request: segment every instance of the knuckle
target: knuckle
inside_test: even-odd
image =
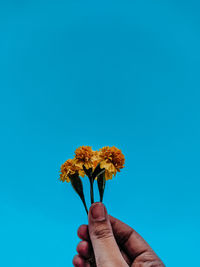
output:
[[[147,267],[165,267],[165,265],[163,263],[157,256],[154,252],[150,251],[147,251],[143,253],[136,258],[134,263],[135,265],[133,266],[138,267],[142,266]]]
[[[102,226],[104,227],[100,226],[96,226],[98,227],[95,227],[93,231],[93,235],[98,239],[104,239],[112,237],[112,233],[110,229],[108,227]]]

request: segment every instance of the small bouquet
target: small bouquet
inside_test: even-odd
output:
[[[89,178],[90,186],[90,192],[91,204],[94,203],[94,195],[93,188],[94,180],[97,180],[98,187],[100,198],[100,202],[104,201],[103,200],[103,196],[105,187],[106,180],[112,179],[116,174],[118,172],[124,167],[125,158],[120,149],[119,149],[114,146],[112,147],[106,146],[102,148],[98,151],[93,151],[91,146],[81,146],[75,150],[75,155],[73,159],[69,159],[61,165],[60,176],[60,180],[63,182],[70,182],[82,201],[86,211],[88,214],[88,211],[84,195],[83,189],[83,185],[80,177],[84,177],[85,175]]]

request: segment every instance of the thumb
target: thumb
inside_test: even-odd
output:
[[[128,266],[124,260],[122,255],[121,254],[118,246],[115,240],[107,211],[104,205],[100,202],[97,202],[91,205],[88,216],[89,222],[88,226],[89,230],[89,233],[93,248],[95,256],[97,267],[101,267],[103,266],[105,267],[110,266],[108,267],[120,266],[124,267]]]

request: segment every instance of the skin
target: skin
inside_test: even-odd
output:
[[[73,257],[73,265],[76,267],[91,267],[96,266],[89,263],[89,259],[95,258],[96,264],[97,267],[129,267],[127,266],[136,267],[163,267],[165,266],[159,258],[147,243],[136,231],[126,224],[108,214],[104,205],[99,202],[95,202],[90,208],[88,216],[88,225],[81,225],[78,229],[78,236],[81,240],[77,246],[77,250],[78,254]]]

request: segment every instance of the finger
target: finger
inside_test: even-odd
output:
[[[92,250],[91,246],[88,241],[80,241],[82,242],[78,242],[80,243],[78,244],[76,249],[80,256],[81,256],[86,259],[87,259],[91,256],[92,252]]]
[[[97,265],[97,267],[100,266],[127,266],[121,254],[118,246],[115,240],[110,222],[105,206],[102,203],[98,202],[91,205],[88,216],[89,221],[88,230],[89,228],[89,233],[93,248]]]
[[[79,255],[75,255],[73,259],[73,265],[76,267],[85,267],[86,266],[86,262],[85,259],[84,259],[80,256]]]
[[[139,234],[126,224],[110,215],[109,216],[112,227],[114,235],[118,244],[119,244],[132,260],[142,253],[143,252],[148,251],[152,251],[150,247]],[[78,230],[78,236],[82,239],[89,240],[88,226],[86,225],[81,225]],[[135,243],[134,249],[131,245],[130,247],[128,240],[131,235],[130,241],[132,239],[133,239],[132,245],[134,245]],[[142,244],[138,245],[139,239]],[[135,236],[137,236],[133,238],[134,234]],[[133,231],[134,233],[133,235],[132,233]],[[122,252],[123,258],[124,256]],[[128,260],[125,261],[128,262]]]
[[[90,247],[92,246],[90,245],[91,243],[89,236],[88,229],[88,225],[81,225],[78,230],[78,234],[79,238],[81,238],[83,240],[87,240],[89,243]],[[131,260],[130,259],[125,252],[121,249],[120,250],[120,251],[124,259],[127,263],[129,265],[131,264]],[[84,257],[84,254],[78,253],[81,255]],[[90,252],[92,256],[93,253],[94,252]],[[92,251],[92,248],[91,249]]]
[[[129,267],[131,265],[132,261],[125,252],[121,249],[120,250],[120,251],[124,259],[128,265]]]
[[[90,241],[89,233],[88,229],[88,225],[81,225],[78,229],[77,233],[79,238],[83,240]]]
[[[152,253],[156,256],[156,255],[148,244],[136,231],[126,224],[110,215],[109,216],[115,238],[118,244],[119,244],[132,260],[143,253],[147,252],[151,252]]]

